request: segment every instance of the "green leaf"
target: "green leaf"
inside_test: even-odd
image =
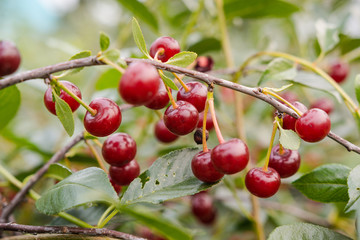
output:
[[[134,40],[139,49],[143,54],[149,58],[151,58],[148,52],[144,38],[144,37],[141,30],[140,26],[136,18],[133,18],[132,23],[132,29]]]
[[[307,223],[294,223],[296,224],[287,225],[278,227],[272,232],[267,240],[323,240],[351,240],[351,239],[341,234],[324,227]]]
[[[45,175],[47,177],[53,178],[58,180],[62,180],[67,177],[71,175],[72,173],[72,171],[68,168],[65,166],[58,163],[54,163],[56,164],[51,164],[48,170]]]
[[[102,202],[110,204],[118,204],[118,197],[110,182],[106,173],[102,169],[91,167],[77,172],[57,184],[45,192],[40,199],[37,200],[36,205],[37,209],[44,214],[53,215],[58,213],[84,204],[98,202]]]
[[[191,168],[191,161],[194,155],[200,151],[198,148],[185,148],[187,149],[177,150],[157,159],[148,170],[143,173],[131,183],[121,199],[121,203],[127,205],[140,202],[159,203],[166,200],[188,195],[191,195],[208,188],[213,185],[211,184],[205,183],[197,179],[193,174]]]
[[[116,0],[132,13],[133,13],[136,18],[140,19],[150,26],[156,31],[158,31],[158,22],[153,13],[149,11],[149,8],[144,5],[144,4],[137,0],[130,0],[132,1],[126,0]]]
[[[65,129],[69,136],[72,136],[74,132],[74,129],[75,125],[73,115],[70,106],[55,93],[55,90],[53,90],[53,95],[55,102],[55,108],[57,116]]]
[[[284,129],[279,125],[280,136],[279,141],[282,146],[287,149],[294,150],[298,150],[300,146],[301,141],[299,136],[293,131]]]
[[[1,90],[0,91],[0,130],[2,130],[15,116],[19,108],[21,99],[20,95],[20,91],[18,89],[15,85],[8,87]]]
[[[338,30],[336,26],[332,24],[328,23],[321,19],[320,19],[315,22],[316,31],[317,39],[321,49],[321,52],[324,54],[335,47],[335,46],[339,41]]]
[[[166,85],[172,89],[177,91],[179,90],[178,88],[173,81],[173,80],[166,76],[163,72],[159,71],[159,74],[163,81],[165,85]]]
[[[112,62],[116,63],[119,60],[120,56],[120,51],[116,49],[112,49],[107,51],[103,54],[104,57]]]
[[[360,74],[358,74],[355,79],[355,92],[358,103],[360,103]]]
[[[327,165],[323,165],[304,175],[292,183],[293,186],[309,198],[316,201],[323,202],[347,202],[349,198],[348,193],[347,178],[351,169],[343,165],[337,164],[329,164]]]
[[[162,234],[170,240],[189,240],[193,239],[190,233],[181,227],[178,226],[178,224],[173,224],[168,220],[161,217],[161,215],[157,215],[151,212],[147,212],[144,208],[138,209],[131,207],[124,207],[126,208],[121,208],[121,211],[133,217],[140,222],[141,222],[145,225],[157,231]]]
[[[91,51],[85,50],[87,51],[83,51],[76,54],[72,56],[69,60],[73,60],[87,57],[91,56]],[[81,67],[77,68],[65,71],[63,74],[61,74],[62,77],[80,72],[84,67]]]
[[[286,60],[282,58],[276,58],[269,63],[266,70],[263,73],[259,80],[258,85],[259,85],[264,82],[269,81],[290,80],[294,79],[297,73],[297,72],[293,64]]]
[[[184,51],[175,55],[169,59],[166,63],[172,65],[185,68],[186,67],[195,61],[197,57],[197,54],[193,52]]]
[[[351,170],[347,180],[349,200],[345,208],[345,212],[348,212],[354,210],[360,211],[360,200],[359,202],[360,196],[360,165],[358,165],[353,169]]]
[[[210,51],[216,51],[221,50],[221,43],[218,39],[214,38],[205,38],[195,43],[188,48],[189,51],[195,52],[199,55],[201,55]]]
[[[117,88],[119,83],[119,81],[122,75],[119,71],[113,68],[112,68],[108,70],[104,72],[103,72],[97,81],[95,85],[96,90],[102,90],[110,88]]]
[[[110,38],[105,33],[101,32],[100,35],[99,44],[100,42],[100,47],[101,51],[104,51],[108,49],[110,44]]]

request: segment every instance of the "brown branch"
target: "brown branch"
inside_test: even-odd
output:
[[[89,236],[105,236],[114,238],[118,239],[129,240],[146,240],[146,239],[129,234],[103,228],[102,229],[96,228],[81,228],[77,227],[57,226],[40,226],[24,225],[13,223],[0,223],[0,230],[9,231],[38,234],[39,233],[62,234],[73,234]]]
[[[30,178],[22,189],[17,193],[13,199],[3,210],[0,219],[0,223],[8,222],[8,219],[10,215],[14,210],[19,203],[23,200],[25,196],[28,192],[40,179],[47,171],[49,169],[50,165],[59,161],[64,158],[65,154],[74,146],[79,142],[84,139],[84,133],[82,132],[77,135],[66,145],[61,149],[55,153],[51,159],[45,164],[34,174],[32,178]]]

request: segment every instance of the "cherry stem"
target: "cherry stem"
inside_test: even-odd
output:
[[[262,91],[265,95],[266,94],[270,95],[278,99],[283,102],[296,112],[300,117],[303,113],[301,112],[289,102],[283,98],[279,95],[266,88],[263,88]]]
[[[154,59],[158,61],[158,57],[159,55],[163,55],[165,51],[164,48],[159,48],[156,53],[154,57]]]
[[[205,105],[203,121],[202,132],[202,138],[203,152],[207,152],[209,151],[207,146],[206,135],[206,130],[207,114],[209,109],[209,105],[208,100],[207,100]]]
[[[225,141],[222,135],[217,121],[216,116],[214,105],[213,92],[211,91],[209,91],[207,97],[207,101],[210,108],[210,111],[211,115],[215,130],[218,140],[220,144],[224,143]]]
[[[88,140],[85,139],[85,141],[86,145],[87,145],[97,161],[99,165],[103,170],[107,175],[108,173],[108,171],[105,166],[100,156],[94,147],[94,146],[91,145]]]
[[[277,127],[277,122],[275,119],[273,123],[273,128],[270,142],[267,153],[265,163],[263,169],[266,173],[268,171],[268,167],[271,153],[273,145],[274,140],[278,126]]]
[[[125,70],[126,69],[124,69],[115,63],[108,59],[102,56],[98,58],[98,60],[110,66],[111,66],[117,70],[121,73],[124,74]]]
[[[182,80],[176,73],[172,72],[172,73],[179,82],[183,88],[184,88],[185,92],[189,92],[191,90],[189,88]]]
[[[102,148],[103,144],[97,139],[92,139],[93,142],[101,148]]]
[[[102,225],[102,224],[105,219],[110,213],[112,211],[116,208],[114,207],[116,206],[112,205],[108,207],[104,213],[103,213],[98,222],[97,225],[98,226]]]
[[[172,95],[171,90],[166,84],[163,79],[163,82],[167,91],[170,101],[174,109],[176,109],[178,107]],[[160,75],[162,75],[163,74],[162,70],[158,70]]]
[[[155,114],[160,118],[158,119],[163,119],[163,117],[162,113],[158,110],[153,111],[155,112]]]

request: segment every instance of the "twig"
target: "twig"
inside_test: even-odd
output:
[[[0,228],[1,230],[27,233],[31,233],[35,234],[40,233],[63,234],[73,234],[89,236],[104,236],[111,237],[119,239],[128,240],[146,240],[146,239],[129,234],[108,229],[104,228],[99,229],[97,228],[80,228],[76,227],[58,226],[40,226],[24,225],[13,223],[0,223]]]
[[[61,149],[54,154],[52,158],[37,171],[32,178],[28,180],[24,187],[18,192],[10,203],[4,208],[0,218],[0,223],[2,223],[7,222],[10,215],[14,210],[19,203],[23,200],[25,196],[28,192],[39,180],[47,171],[51,164],[55,163],[59,161],[64,158],[65,154],[75,145],[79,142],[84,139],[84,134],[82,131],[81,133],[77,135],[66,145]]]

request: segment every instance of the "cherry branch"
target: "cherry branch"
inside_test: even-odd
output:
[[[38,234],[39,233],[63,234],[72,234],[88,236],[99,236],[110,237],[118,239],[129,240],[146,240],[146,239],[129,234],[108,229],[104,228],[99,229],[97,228],[81,228],[77,227],[57,226],[39,226],[25,225],[13,223],[0,223],[0,230],[9,231]]]

